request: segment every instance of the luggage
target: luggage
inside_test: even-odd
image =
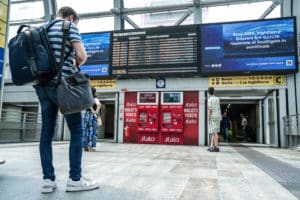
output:
[[[12,78],[13,83],[17,85],[22,85],[31,82],[36,81],[40,83],[46,83],[51,79],[57,74],[59,70],[53,53],[50,44],[47,33],[47,30],[59,20],[54,20],[46,25],[38,27],[32,27],[28,25],[21,25],[17,31],[17,35],[10,40],[8,45],[9,49],[9,62]]]

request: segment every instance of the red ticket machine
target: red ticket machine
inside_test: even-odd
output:
[[[161,107],[161,132],[165,132],[169,133],[171,132],[182,133],[183,131],[183,121],[184,123],[183,116],[183,107],[181,106],[164,105],[162,106]]]
[[[137,96],[137,108],[138,112],[137,113],[137,121],[136,119],[138,134],[138,142],[141,143],[157,143],[159,142],[158,129],[158,120],[159,122],[158,116],[159,112],[158,111],[158,92],[139,92]]]
[[[166,144],[183,144],[183,127],[184,121],[183,100],[183,92],[162,92],[161,99],[160,121],[160,125],[161,139],[161,143]]]
[[[138,106],[137,123],[138,131],[141,132],[157,132],[158,130],[158,106],[143,105],[139,105],[141,106]]]

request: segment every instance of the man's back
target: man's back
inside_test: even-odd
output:
[[[230,118],[228,116],[224,116],[223,115],[221,124],[222,128],[230,128]]]
[[[211,118],[215,120],[221,120],[221,113],[220,106],[220,102],[219,98],[213,95],[209,97],[208,102],[208,109],[211,110],[212,110]]]
[[[81,40],[78,28],[76,27],[74,23],[72,23],[70,29],[68,37],[66,41],[65,58],[62,71],[63,76],[67,76],[75,72],[74,64],[73,62],[75,58],[75,57],[71,43],[71,42],[76,41],[81,41]],[[62,44],[63,36],[62,28],[63,20],[59,20],[48,30],[48,35],[52,49],[56,59],[56,62],[59,63],[60,61]]]

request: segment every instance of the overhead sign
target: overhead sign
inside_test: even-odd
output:
[[[116,86],[116,80],[111,79],[109,80],[91,80],[91,85],[97,89],[114,89]]]
[[[240,87],[247,86],[284,86],[286,83],[286,77],[283,75],[259,75],[255,76],[234,76],[214,77],[209,77],[208,82],[209,80],[209,86],[212,87],[237,87],[242,86]]]

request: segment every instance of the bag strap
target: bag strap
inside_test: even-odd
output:
[[[30,63],[30,68],[31,70],[36,69],[36,66],[34,64],[34,55],[35,55],[34,53],[35,51],[32,45],[32,41],[33,41],[32,35],[30,31],[31,30],[25,30],[24,33],[28,39],[26,40],[27,42],[27,51],[29,55],[30,60],[29,65]],[[25,27],[29,28],[31,27],[24,25],[26,26],[22,26]],[[19,28],[21,32],[22,28],[21,29]]]
[[[30,26],[25,24],[24,24],[20,26],[19,27],[17,31],[17,33],[18,35],[21,31],[22,33],[23,28],[30,28]]]
[[[47,33],[49,29],[56,23],[60,21],[66,21],[62,19],[55,19],[53,20],[52,20],[45,25],[45,27],[47,31]]]
[[[29,27],[29,30],[24,31],[24,32],[29,39],[29,40],[26,41],[29,43],[31,43],[27,45],[27,46],[29,50],[30,59],[33,59],[36,57],[33,55],[37,55],[37,49],[32,45],[36,42],[34,41],[39,41],[40,35],[37,29],[34,29]],[[31,63],[30,69],[31,69],[33,74],[36,76],[39,75],[35,72],[37,72],[37,66],[33,60],[33,61],[29,63]]]
[[[63,36],[61,52],[59,67],[59,71],[58,76],[57,85],[61,82],[62,72],[62,70],[65,58],[65,52],[67,36],[68,36],[70,30],[71,22],[69,21],[64,20],[64,21],[62,25]]]

